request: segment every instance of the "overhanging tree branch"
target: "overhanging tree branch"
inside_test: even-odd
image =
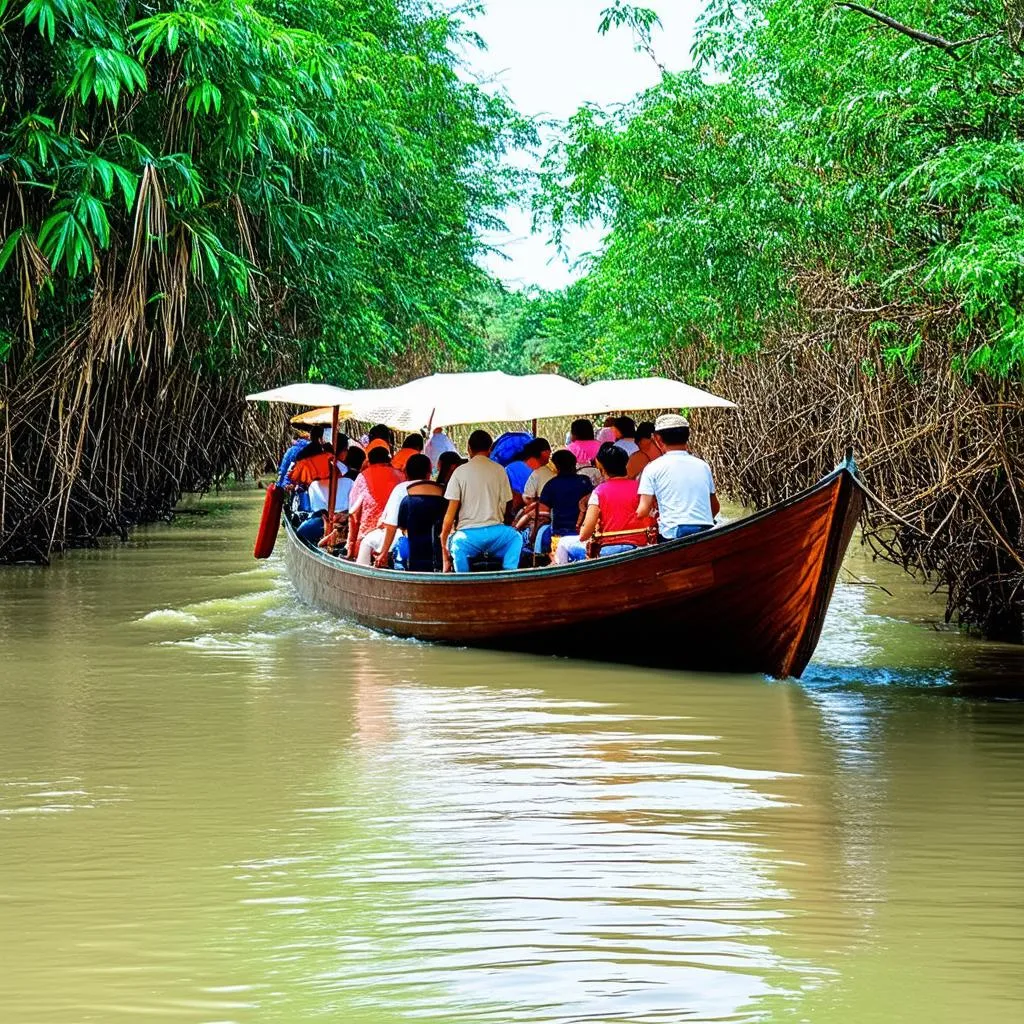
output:
[[[914,40],[939,48],[955,59],[959,59],[958,49],[1000,34],[997,32],[986,33],[957,41],[953,41],[906,25],[873,8],[845,0],[837,0],[836,6],[862,14]]]

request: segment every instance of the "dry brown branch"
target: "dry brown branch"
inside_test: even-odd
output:
[[[958,41],[953,41],[912,27],[898,21],[873,8],[845,0],[837,0],[836,6],[861,14],[916,41],[941,49],[954,59],[960,59],[956,51],[964,47],[1000,34],[995,32],[983,33]]]

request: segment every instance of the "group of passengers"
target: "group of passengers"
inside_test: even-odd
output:
[[[629,552],[661,539],[672,540],[709,529],[720,509],[709,465],[689,452],[689,423],[680,415],[668,414],[638,425],[628,416],[609,418],[597,436],[590,419],[574,420],[565,447],[554,451],[544,438],[531,438],[502,466],[489,433],[475,430],[469,436],[465,459],[439,427],[426,439],[419,433],[407,435],[396,450],[390,429],[378,423],[358,442],[342,433],[327,441],[323,427],[312,427],[307,438],[292,444],[281,461],[278,482],[292,493],[292,509],[300,538],[343,555],[361,565],[424,572],[466,572],[479,567],[511,569],[548,562],[557,565]],[[327,516],[332,465],[335,473],[334,517]]]

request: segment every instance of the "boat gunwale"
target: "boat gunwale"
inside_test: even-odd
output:
[[[613,566],[599,558],[583,560],[565,565],[552,565],[529,569],[500,570],[459,573],[401,571],[358,565],[310,546],[298,537],[288,518],[284,517],[288,539],[304,554],[339,572],[386,582],[417,584],[469,586],[487,583],[549,579],[555,574],[561,575],[599,572],[631,562],[660,557],[749,527],[816,494],[832,485],[845,474],[849,475],[852,484],[858,487],[857,471],[852,459],[848,458],[814,484],[780,502],[719,527],[686,537],[645,546],[614,556]]]

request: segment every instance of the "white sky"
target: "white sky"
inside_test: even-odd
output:
[[[656,83],[659,72],[647,54],[634,52],[634,40],[628,28],[613,29],[603,37],[596,32],[602,9],[612,6],[612,0],[486,0],[484,14],[469,23],[485,40],[488,49],[467,51],[465,57],[470,69],[506,91],[517,108],[524,114],[564,120],[586,101],[606,106],[627,101],[640,91]],[[562,287],[579,275],[560,256],[546,235],[532,235],[529,211],[511,209],[503,213],[509,231],[484,237],[486,242],[499,247],[508,259],[492,256],[483,261],[489,270],[514,288],[534,284],[550,289]],[[640,0],[640,6],[651,6],[658,12],[663,28],[655,30],[653,42],[658,59],[671,71],[688,67],[694,20],[702,5],[701,0]],[[575,232],[570,239],[570,261],[600,245],[601,231],[596,227]]]

